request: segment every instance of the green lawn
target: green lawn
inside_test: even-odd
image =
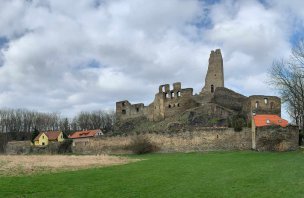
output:
[[[0,177],[0,197],[111,197],[221,197],[289,197],[304,197],[304,152],[272,153],[242,152],[221,152],[178,154],[154,154],[142,156],[130,156],[133,157],[146,159],[141,161],[125,165],[52,174],[43,174],[32,176],[10,177]]]

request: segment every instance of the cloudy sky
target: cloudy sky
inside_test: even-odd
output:
[[[267,70],[271,65],[273,60],[289,56],[292,47],[302,35],[304,23],[304,1],[300,0],[250,0],[242,1],[225,0],[219,1],[183,0],[42,0],[0,0],[0,108],[25,108],[38,111],[59,112],[69,117],[83,110],[115,109],[115,101],[127,99],[132,103],[143,102],[147,105],[152,101],[158,89],[158,85],[180,81],[183,87],[193,87],[196,94],[203,88],[210,51],[221,47],[224,60],[225,86],[245,95],[262,94],[268,95],[277,94],[266,84]]]

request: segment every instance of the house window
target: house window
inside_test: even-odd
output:
[[[268,98],[264,98],[264,102],[267,106],[268,102]]]
[[[270,124],[270,120],[268,118],[266,121],[267,124]]]
[[[122,110],[122,114],[126,114],[126,110]]]
[[[211,93],[215,92],[214,91],[214,85],[211,85]]]
[[[255,108],[258,108],[259,107],[259,103],[260,102],[256,101],[255,106]]]

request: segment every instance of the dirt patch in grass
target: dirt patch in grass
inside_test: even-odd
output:
[[[105,155],[93,155],[81,156],[67,155],[69,156],[61,155],[0,155],[0,176],[9,176],[26,175],[40,173],[48,173],[53,172],[66,171],[90,168],[95,167],[99,167],[115,165],[126,164],[132,162],[139,161],[136,159],[130,159],[125,157],[121,157]]]

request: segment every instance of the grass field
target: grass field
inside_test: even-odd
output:
[[[140,158],[145,160],[117,166],[48,174],[41,174],[30,176],[8,177],[0,177],[0,197],[117,197],[230,197],[304,197],[304,155],[303,151],[296,152],[276,153],[260,153],[246,151],[248,152],[223,152],[195,153],[183,154],[179,153],[173,154],[154,154],[142,156],[131,156],[131,158]]]

